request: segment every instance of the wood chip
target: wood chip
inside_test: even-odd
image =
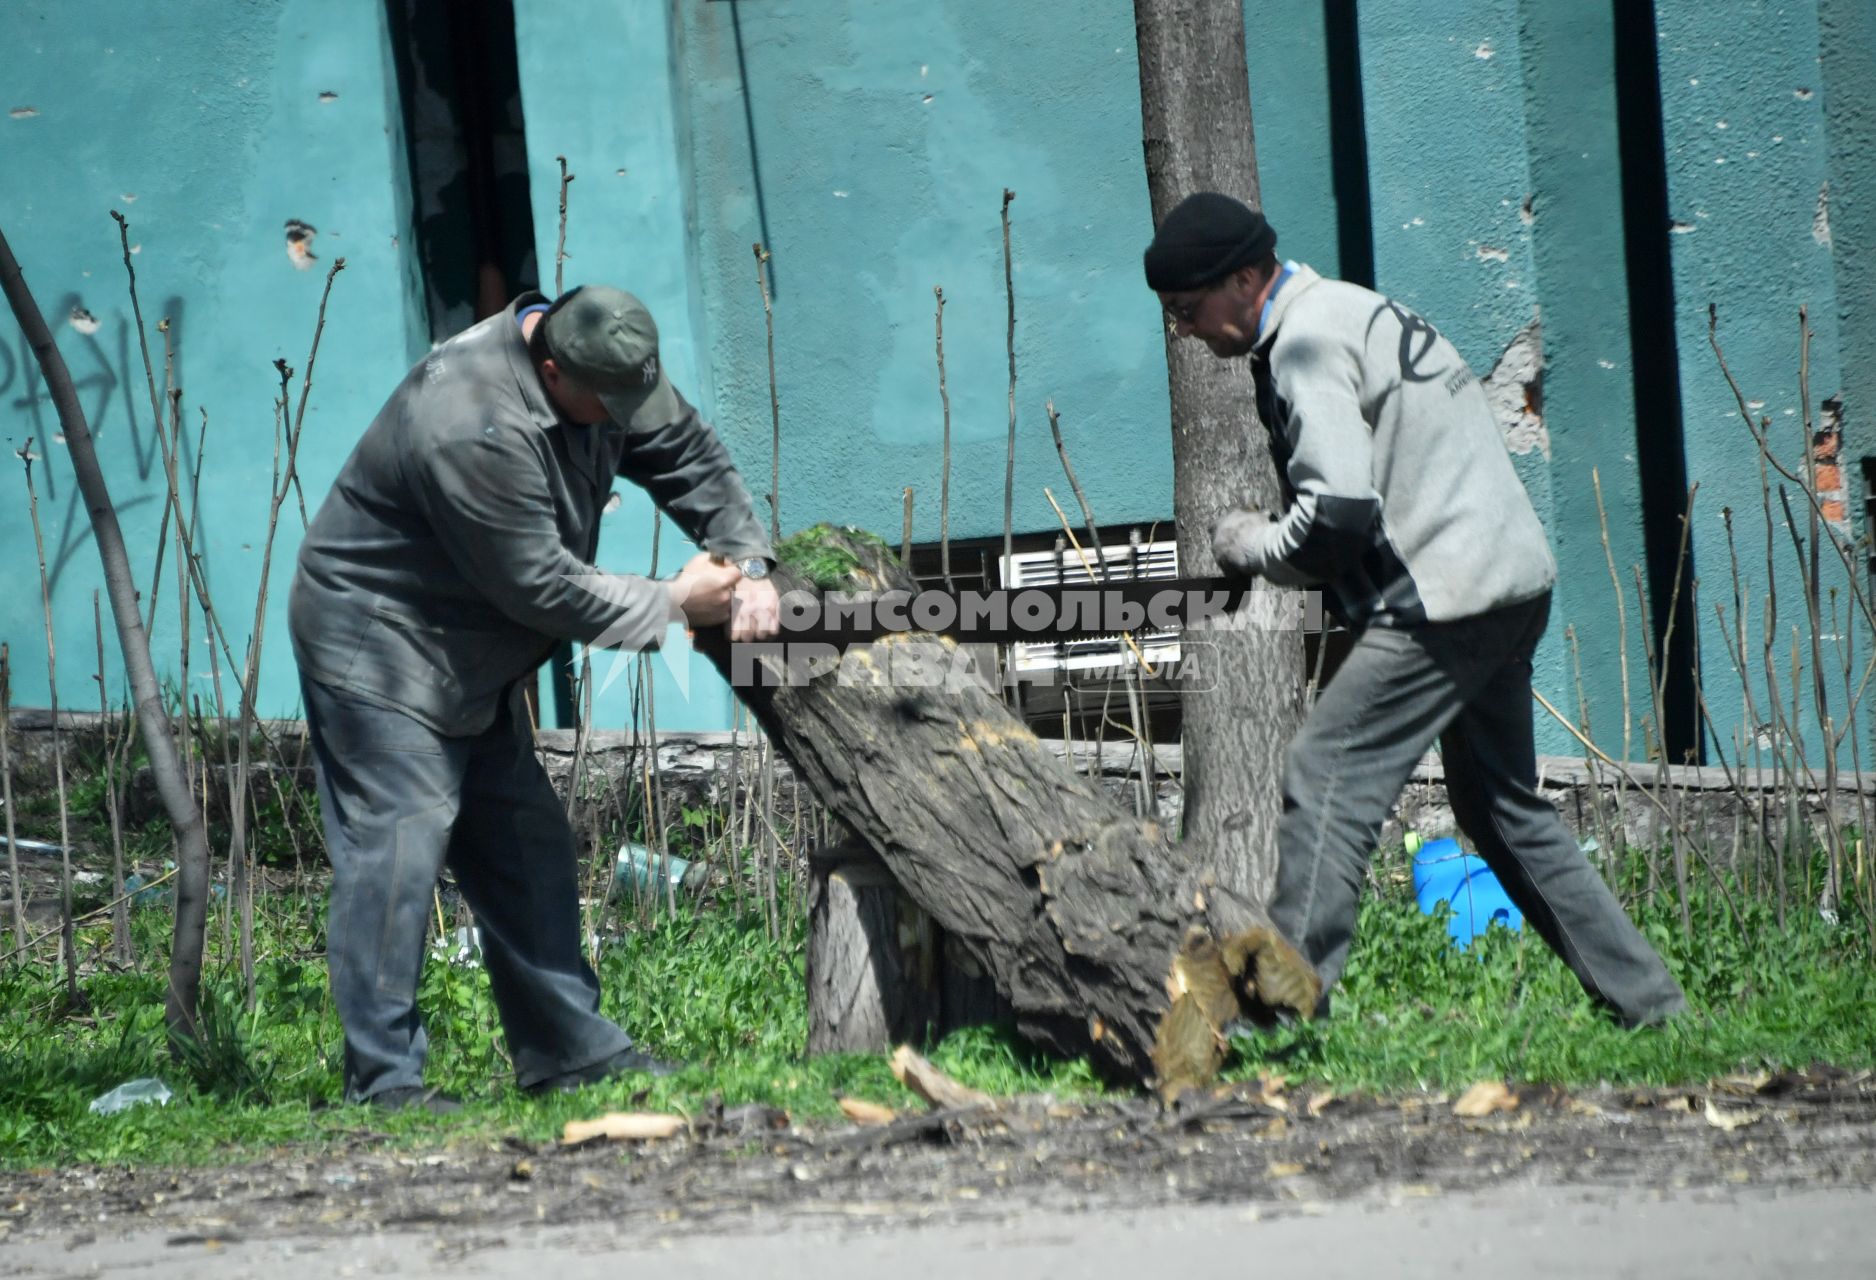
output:
[[[1772,1083],[1773,1077],[1769,1072],[1761,1071],[1756,1073],[1731,1075],[1712,1081],[1712,1087],[1718,1091],[1746,1095],[1755,1095],[1765,1091],[1766,1087]]]
[[[988,1095],[962,1085],[948,1077],[908,1045],[902,1045],[893,1054],[890,1065],[896,1079],[930,1106],[939,1109],[958,1109],[991,1105],[992,1100]]]
[[[859,1099],[842,1097],[838,1102],[839,1109],[850,1120],[863,1127],[883,1126],[891,1123],[898,1118],[897,1112],[889,1107]]]
[[[1323,1111],[1336,1100],[1336,1094],[1330,1090],[1325,1090],[1311,1094],[1306,1104],[1306,1114],[1312,1118],[1320,1116]]]
[[[1707,1122],[1711,1126],[1726,1132],[1730,1132],[1756,1123],[1763,1118],[1762,1113],[1754,1111],[1735,1110],[1729,1111],[1718,1108],[1709,1098],[1704,1105],[1703,1113]]]
[[[646,1141],[670,1138],[686,1130],[688,1122],[681,1116],[657,1113],[626,1113],[612,1112],[589,1121],[569,1121],[564,1128],[561,1138],[562,1145],[576,1145],[602,1138],[613,1141]]]
[[[1468,1118],[1481,1118],[1502,1111],[1510,1111],[1516,1109],[1519,1103],[1518,1096],[1501,1081],[1487,1080],[1476,1083],[1467,1089],[1453,1107],[1453,1115]]]
[[[1271,1178],[1286,1178],[1300,1175],[1305,1171],[1305,1167],[1302,1163],[1290,1162],[1271,1162],[1267,1167],[1267,1176]]]

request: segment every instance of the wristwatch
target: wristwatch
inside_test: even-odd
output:
[[[759,580],[766,579],[770,573],[770,566],[767,559],[759,556],[745,558],[737,562],[737,566],[743,577],[753,580]]]

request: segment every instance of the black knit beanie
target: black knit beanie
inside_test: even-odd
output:
[[[1185,198],[1166,215],[1144,255],[1146,282],[1155,292],[1181,292],[1209,286],[1243,267],[1262,261],[1275,247],[1277,235],[1262,213],[1225,194],[1201,191]]]

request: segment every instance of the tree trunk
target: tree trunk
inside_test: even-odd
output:
[[[121,529],[98,461],[94,443],[68,370],[4,235],[0,232],[0,284],[45,377],[94,533],[152,775],[178,840],[176,910],[165,1017],[172,1045],[194,1038],[206,920],[209,856],[205,827],[189,793],[150,653]]]
[[[697,634],[697,647],[716,663],[822,803],[877,852],[900,886],[990,976],[1026,1036],[1062,1054],[1089,1054],[1110,1073],[1169,1094],[1212,1077],[1223,1057],[1226,1024],[1275,1009],[1313,1010],[1319,987],[1314,971],[1272,928],[1253,898],[1216,881],[1176,848],[1157,824],[1126,812],[1046,748],[976,676],[953,640],[909,634],[835,654],[824,646],[728,645],[719,629]],[[822,528],[812,536],[825,587],[847,592],[914,586],[883,544]],[[785,564],[775,574],[786,601],[816,589]],[[825,575],[829,563],[848,566],[843,574]]]
[[[1183,715],[1185,838],[1227,884],[1261,900],[1274,877],[1283,749],[1300,722],[1304,666],[1302,629],[1296,625],[1188,635],[1182,643]],[[1219,191],[1260,206],[1240,0],[1135,0],[1145,161],[1155,225],[1184,197],[1199,190]],[[1167,328],[1166,341],[1172,412],[1176,529],[1182,573],[1216,574],[1209,530],[1222,512],[1235,507],[1280,508],[1280,491],[1257,415],[1249,362],[1218,360],[1199,343],[1180,341]],[[1292,597],[1264,614],[1275,619],[1302,618]]]

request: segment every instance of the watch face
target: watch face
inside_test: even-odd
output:
[[[751,579],[762,579],[768,577],[770,569],[767,560],[760,557],[751,557],[740,562],[739,568],[744,577]]]

